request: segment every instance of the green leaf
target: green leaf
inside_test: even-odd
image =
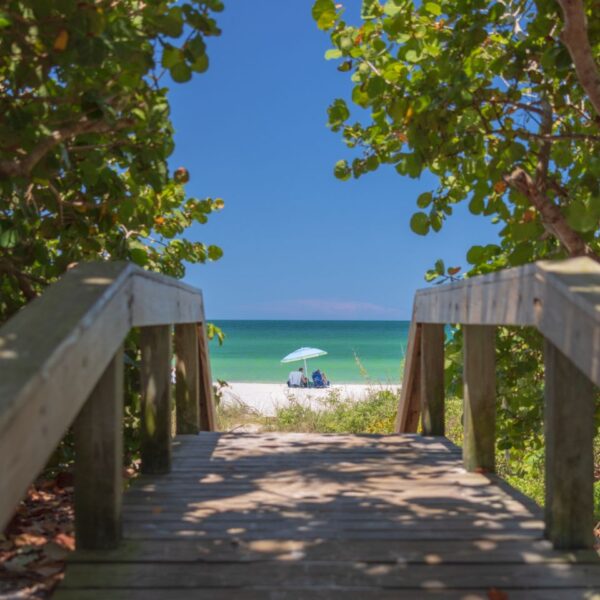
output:
[[[182,83],[186,82],[190,80],[192,76],[192,70],[185,62],[181,62],[176,64],[170,69],[170,73],[173,80],[178,83]]]
[[[445,268],[444,261],[441,259],[437,259],[434,266],[435,270],[438,275],[443,276],[445,273]]]
[[[540,228],[539,224],[534,221],[526,223],[514,223],[509,226],[509,230],[512,238],[514,241],[519,242],[535,239],[539,232]]]
[[[385,80],[379,76],[373,76],[368,80],[367,87],[367,94],[370,99],[374,99],[385,92],[386,86]]]
[[[5,14],[7,13],[0,12],[0,29],[7,27],[11,25],[11,21],[9,17]]]
[[[485,248],[479,245],[473,245],[469,250],[466,256],[467,260],[470,264],[477,265],[483,261],[485,257]]]
[[[0,233],[0,247],[5,248],[12,248],[16,246],[20,239],[20,237],[17,231],[13,229],[9,229]]]
[[[328,109],[329,125],[333,131],[337,131],[351,115],[344,100],[340,99],[336,99]]]
[[[215,261],[219,259],[223,256],[223,252],[221,248],[215,245],[209,245],[208,248],[208,256],[209,260]]]
[[[393,17],[403,10],[401,6],[397,5],[394,1],[395,0],[388,0],[384,6],[384,13],[388,16]]]
[[[171,45],[166,45],[163,50],[162,59],[161,63],[164,68],[170,69],[177,64],[184,61],[184,54],[182,50]]]
[[[482,213],[484,209],[484,202],[483,197],[479,196],[474,196],[469,203],[468,208],[471,213],[477,215]]]
[[[140,266],[144,266],[148,264],[149,260],[148,254],[146,250],[141,248],[130,248],[130,257],[132,261],[136,264]]]
[[[325,58],[326,60],[330,60],[340,58],[343,54],[341,50],[337,49],[330,49],[325,52]]]
[[[369,96],[363,89],[362,85],[358,86],[355,86],[352,92],[352,100],[361,107],[366,108],[369,104],[370,100]]]
[[[420,194],[417,199],[417,206],[420,208],[424,208],[428,207],[431,203],[433,197],[431,192],[425,192],[421,194]]]
[[[424,6],[426,11],[438,17],[441,13],[441,8],[439,4],[432,2],[426,2]]]
[[[579,200],[575,200],[568,205],[566,209],[566,220],[571,227],[577,231],[582,232],[593,231],[598,225],[598,217],[595,211],[589,209],[585,203]]]
[[[351,169],[346,160],[339,160],[335,165],[334,169],[334,173],[335,177],[339,179],[344,181],[350,179],[351,175]]]
[[[182,8],[178,6],[170,8],[168,12],[162,15],[156,17],[155,21],[161,32],[170,37],[177,38],[182,34],[184,24],[183,19]]]
[[[209,58],[207,54],[202,54],[204,55],[199,56],[195,61],[190,64],[191,68],[194,72],[201,73],[205,72],[209,66]]]
[[[432,209],[429,216],[431,228],[436,232],[440,231],[442,227],[442,220],[437,210]]]
[[[410,226],[413,231],[414,232],[419,235],[425,235],[429,232],[430,226],[428,216],[422,212],[418,212],[414,213],[410,221]]]
[[[410,49],[406,51],[405,55],[405,59],[409,62],[415,63],[419,61],[419,57],[418,53],[414,50]]]
[[[337,14],[333,0],[316,0],[313,6],[312,11],[313,18],[317,23],[318,29],[326,30],[331,28],[335,23],[337,19]]]
[[[201,35],[196,35],[190,40],[185,44],[185,50],[191,57],[192,61],[196,60],[206,54],[206,45]]]

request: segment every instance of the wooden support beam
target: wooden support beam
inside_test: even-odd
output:
[[[420,379],[420,359],[421,347],[420,343],[421,335],[421,324],[417,323],[413,320],[410,325],[408,336],[406,353],[404,357],[404,370],[395,425],[395,431],[398,433],[416,433],[418,429],[420,417],[420,395],[419,391]]]
[[[171,414],[172,410],[171,399],[171,326],[151,326],[140,328],[141,364],[141,471],[145,474],[152,474],[169,473],[171,464]]]
[[[199,357],[198,329],[196,323],[190,324],[180,324],[175,326],[176,383],[175,397],[176,401],[176,430],[178,434],[197,434],[200,429],[199,383],[200,385],[199,370],[200,366]]]
[[[463,374],[464,386],[464,428],[463,457],[465,468],[469,471],[482,471],[495,472],[495,444],[496,398],[495,347],[495,326],[465,325],[463,329],[464,370]]]
[[[123,449],[123,406],[124,384],[123,378],[124,364],[123,347],[121,346],[103,373],[74,422],[75,456],[75,489],[74,493],[76,541],[78,549],[111,549],[117,546],[121,536],[121,524]]]
[[[444,344],[445,340],[444,325],[438,324],[421,324],[420,385],[422,431],[424,435],[433,436],[443,436],[445,432],[444,387]]]
[[[208,344],[208,340],[206,332],[205,323],[200,323],[198,326],[199,368],[200,376],[200,429],[203,431],[216,431],[216,419],[210,362]]]
[[[546,492],[545,503],[546,537],[551,540],[555,548],[568,549],[589,548],[593,547],[593,451],[595,388],[588,378],[550,342],[545,340],[545,392]]]

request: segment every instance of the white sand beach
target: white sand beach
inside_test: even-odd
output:
[[[400,387],[399,385],[387,385],[375,384],[371,385],[359,384],[343,384],[335,385],[325,389],[303,388],[288,388],[286,384],[272,383],[249,383],[231,382],[222,391],[222,403],[227,404],[241,402],[265,416],[273,416],[277,406],[284,406],[293,400],[310,404],[313,408],[317,408],[324,398],[332,391],[336,391],[342,399],[350,399],[359,401],[366,396],[368,390],[380,390],[384,389],[398,391]]]

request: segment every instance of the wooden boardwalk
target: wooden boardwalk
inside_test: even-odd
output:
[[[54,597],[60,600],[239,600],[344,599],[351,600],[445,598],[512,600],[600,598],[600,565],[595,551],[556,552],[542,539],[543,525],[539,508],[498,479],[463,471],[460,450],[443,438],[427,438],[409,434],[382,436],[291,434],[202,433],[197,436],[179,436],[174,441],[172,473],[164,476],[141,476],[124,495],[124,540],[117,551],[76,552],[68,566],[65,580]]]

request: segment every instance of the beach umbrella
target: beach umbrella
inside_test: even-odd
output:
[[[313,348],[303,347],[291,353],[284,357],[281,361],[282,363],[286,363],[298,361],[303,360],[304,363],[305,374],[308,378],[307,359],[319,357],[327,354],[327,352],[321,349]]]

